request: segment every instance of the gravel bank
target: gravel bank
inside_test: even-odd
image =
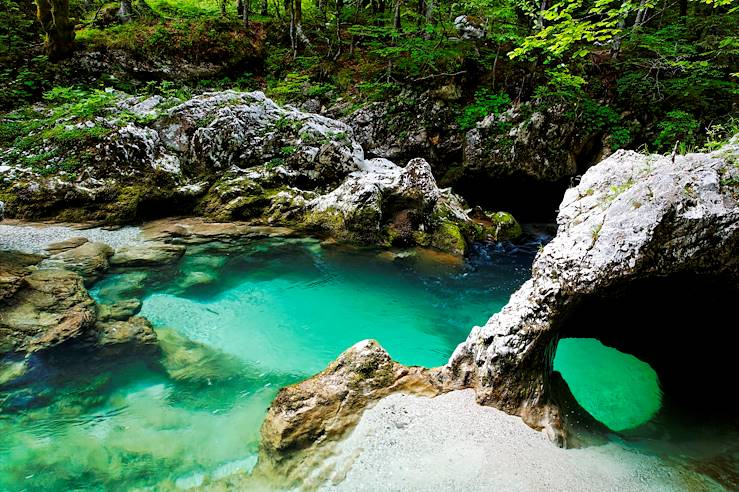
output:
[[[115,249],[123,246],[141,242],[139,227],[125,227],[114,230],[108,230],[100,228],[89,228],[83,229],[71,226],[21,223],[12,224],[1,223],[0,228],[0,250],[14,250],[33,253],[42,252],[48,244],[65,240],[74,237],[86,237],[89,241],[106,243]]]
[[[700,475],[666,464],[658,458],[637,453],[613,444],[602,446],[567,450],[556,447],[541,433],[529,428],[518,418],[492,408],[476,405],[472,389],[450,393],[433,399],[397,394],[387,397],[365,413],[353,433],[338,446],[337,456],[331,459],[323,473],[330,469],[335,483],[325,486],[320,490],[343,491],[458,491],[496,490],[515,491],[580,491],[709,490],[722,488]]]

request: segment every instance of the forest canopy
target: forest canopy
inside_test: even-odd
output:
[[[608,128],[615,146],[667,151],[678,139],[685,150],[703,143],[708,135],[735,132],[739,82],[739,3],[735,0],[467,0],[459,2],[431,0],[123,0],[119,2],[91,0],[0,0],[0,106],[10,110],[39,100],[57,86],[93,89],[107,86],[131,92],[193,91],[223,88],[259,89],[280,102],[298,102],[313,98],[325,104],[338,100],[351,101],[351,109],[372,101],[393,99],[409,86],[417,91],[455,83],[464,89],[457,122],[460,129],[471,128],[485,116],[526,100],[548,105],[562,104],[587,124]],[[179,77],[176,67],[170,75],[112,76],[103,69],[92,77],[74,62],[95,52],[170,66],[218,64],[217,77]]]

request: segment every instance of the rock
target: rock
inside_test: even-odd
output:
[[[22,286],[22,280],[33,271],[29,267],[36,265],[43,260],[42,256],[11,251],[0,251],[0,302],[14,295],[17,290]]]
[[[485,31],[484,27],[477,24],[467,15],[460,15],[454,19],[454,26],[462,39],[481,39],[485,37]]]
[[[453,103],[462,95],[460,90],[455,84],[448,84],[440,89],[419,94],[407,91],[386,101],[369,104],[342,118],[352,129],[355,138],[369,156],[383,158],[402,163],[416,157],[421,157],[430,162],[437,176],[442,176],[450,162],[460,161],[464,134],[456,130],[456,119],[458,108]]]
[[[206,345],[190,340],[172,328],[157,328],[157,335],[162,353],[161,364],[169,376],[173,379],[194,384],[213,384],[231,379],[244,373],[244,364],[236,358]]]
[[[95,146],[58,149],[60,156],[72,158],[84,151],[95,156],[73,182],[56,175],[42,176],[29,171],[3,184],[3,196],[10,196],[8,206],[13,216],[101,220],[111,223],[122,223],[153,214],[197,213],[219,222],[242,220],[251,224],[316,229],[347,241],[388,244],[390,235],[425,246],[429,244],[428,236],[439,222],[433,219],[434,209],[450,201],[462,201],[439,189],[428,161],[413,158],[404,168],[384,159],[367,159],[350,125],[330,118],[275,104],[260,92],[225,91],[202,94],[169,109],[162,109],[160,98],[145,99],[112,92],[110,116],[86,123],[103,126],[108,132]],[[146,247],[131,247],[116,253],[110,260],[111,266],[146,265],[176,260],[176,251],[161,258],[131,258],[146,254]],[[417,129],[416,143],[404,147],[404,153],[427,148],[427,140],[440,143],[438,134],[427,135],[427,122],[419,121],[413,128]],[[448,103],[437,101],[428,109],[439,126],[453,120]],[[148,124],[117,117],[122,110],[145,114]],[[446,220],[470,223],[463,210]],[[393,230],[392,222],[405,221],[400,237]],[[377,114],[365,113],[372,128],[381,118]],[[89,277],[98,269],[77,268]],[[13,159],[12,154],[2,154],[0,160]],[[441,114],[436,106],[444,107],[447,113]],[[404,120],[397,124],[409,128]],[[469,228],[460,227],[465,236]],[[452,248],[457,253],[465,248]]]
[[[483,227],[482,232],[484,239],[492,241],[514,240],[520,237],[523,231],[517,220],[510,214],[506,212],[487,212],[478,208],[474,215],[474,220]]]
[[[508,110],[502,114],[489,116],[466,134],[463,152],[463,169],[471,176],[484,175],[487,179],[519,177],[540,181],[553,182],[576,175],[578,166],[577,159],[589,136],[581,134],[577,121],[566,116],[566,108],[557,106],[541,109],[529,106],[522,106]]]
[[[139,316],[134,316],[124,321],[98,321],[89,335],[83,343],[89,345],[95,355],[102,357],[134,355],[140,355],[144,353],[154,353],[158,351],[157,336],[151,325],[147,319]]]
[[[28,360],[26,358],[10,357],[0,358],[0,387],[9,383],[25,375],[29,370]]]
[[[107,321],[125,321],[139,313],[142,306],[141,300],[137,299],[130,299],[126,300],[122,300],[111,304],[99,304],[98,306],[97,317],[98,321],[106,322]]]
[[[587,299],[605,298],[648,279],[677,278],[684,274],[724,279],[736,287],[739,276],[736,255],[739,239],[739,209],[736,185],[739,172],[735,164],[739,158],[739,142],[736,138],[729,146],[710,154],[690,154],[673,158],[620,151],[588,170],[577,187],[568,190],[560,207],[557,235],[538,255],[533,266],[533,276],[511,298],[510,302],[483,327],[475,327],[465,342],[458,346],[445,369],[445,377],[455,385],[475,388],[478,401],[521,416],[533,427],[546,429],[551,438],[563,445],[567,444],[566,413],[562,412],[550,378],[553,351],[560,333]],[[650,342],[649,326],[628,337],[624,326],[611,338],[617,342],[635,336],[634,351]],[[657,347],[650,355],[658,357],[667,350],[668,341],[655,333]],[[591,327],[591,336],[608,336],[606,332],[599,335],[597,325]],[[683,334],[671,326],[670,336],[681,338]],[[685,364],[681,358],[671,366],[673,370]],[[712,371],[710,378],[719,377]]]
[[[82,276],[88,285],[94,283],[107,269],[109,265],[108,260],[113,254],[113,249],[106,244],[98,242],[90,242],[85,239],[80,245],[55,254],[41,263],[40,268],[64,269],[76,272]],[[59,248],[60,243],[56,243],[55,248]],[[70,245],[74,242],[68,242]]]
[[[356,344],[343,353],[321,373],[301,383],[283,388],[272,403],[262,426],[259,468],[261,473],[276,472],[290,480],[297,467],[309,466],[307,462],[315,465],[321,459],[311,451],[341,436],[356,423],[365,407],[372,402],[395,391],[399,391],[430,396],[439,393],[440,387],[434,382],[433,371],[418,367],[407,367],[393,361],[384,349],[375,341],[365,340]]]
[[[139,245],[125,246],[117,250],[114,255],[110,258],[110,265],[117,267],[127,267],[158,266],[170,264],[176,262],[182,257],[186,250],[185,246],[163,243],[147,242]]]
[[[10,297],[5,298],[0,306],[0,353],[11,352],[33,352],[53,347],[79,336],[91,329],[95,321],[95,305],[85,289],[82,277],[70,271],[49,269],[35,271],[24,277],[22,284]]]
[[[82,245],[90,241],[84,237],[73,237],[62,241],[48,244],[45,249],[52,255],[58,254],[77,247]]]

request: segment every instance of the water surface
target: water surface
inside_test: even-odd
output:
[[[476,247],[470,259],[461,265],[424,254],[401,255],[321,246],[317,241],[302,239],[261,240],[246,245],[218,244],[191,247],[181,263],[170,269],[124,272],[106,277],[91,292],[102,303],[135,297],[143,299],[142,313],[156,326],[163,349],[163,356],[112,361],[88,361],[69,353],[31,360],[31,371],[11,386],[0,387],[0,490],[127,490],[132,488],[183,489],[254,466],[260,424],[267,407],[279,388],[317,373],[346,348],[365,338],[375,338],[400,362],[430,367],[442,364],[474,325],[483,323],[506,303],[511,293],[528,278],[536,244],[520,247],[494,245]]]

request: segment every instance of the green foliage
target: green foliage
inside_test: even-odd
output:
[[[510,97],[505,93],[494,94],[488,89],[482,88],[476,91],[474,101],[469,105],[465,107],[456,120],[461,130],[467,130],[472,128],[480,121],[490,114],[499,114],[509,107],[511,103]]]
[[[653,145],[659,150],[664,151],[670,151],[675,143],[679,141],[683,151],[696,143],[697,137],[696,133],[700,127],[699,122],[690,114],[684,111],[678,110],[667,112],[665,119],[659,122],[657,126],[661,130]]]
[[[583,77],[571,73],[568,67],[560,65],[554,68],[546,70],[546,83],[538,86],[534,91],[533,97],[545,103],[566,103],[576,101],[583,98],[584,94],[584,88],[587,82]]]
[[[28,44],[32,41],[37,33],[33,25],[34,24],[33,17],[29,15],[28,8],[24,10],[19,2],[15,0],[0,0],[0,61],[17,50],[26,48]]]
[[[704,150],[709,151],[717,150],[726,144],[734,136],[739,134],[739,118],[731,116],[724,121],[719,123],[715,123],[706,128],[706,140],[704,144]]]
[[[310,85],[310,76],[296,73],[288,73],[286,77],[281,80],[273,81],[268,87],[267,95],[279,102],[286,102],[293,101],[307,92]]]

